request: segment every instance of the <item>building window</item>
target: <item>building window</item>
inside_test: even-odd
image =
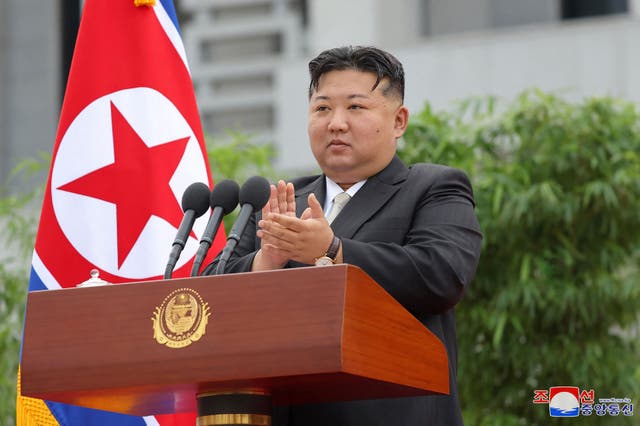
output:
[[[628,0],[562,0],[561,2],[563,19],[571,19],[585,17],[615,14],[627,13],[629,10]]]

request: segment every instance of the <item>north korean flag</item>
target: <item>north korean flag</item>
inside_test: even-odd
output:
[[[212,184],[201,125],[190,74],[172,0],[86,0],[62,108],[34,251],[29,291],[72,287],[88,279],[90,270],[99,269],[100,278],[112,283],[161,279],[175,235],[183,216],[180,201],[184,190],[195,181]],[[195,425],[195,414],[151,417],[134,417],[19,397],[17,407],[18,424],[103,425]],[[173,277],[189,276],[192,261],[209,214],[198,219],[174,272]],[[218,233],[210,253],[210,257],[224,245],[224,235]]]

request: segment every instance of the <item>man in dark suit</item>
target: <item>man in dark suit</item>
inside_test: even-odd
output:
[[[404,71],[399,61],[389,53],[371,47],[345,47],[324,51],[309,63],[310,76],[308,130],[311,148],[323,174],[271,185],[271,199],[262,211],[258,223],[252,222],[227,265],[227,272],[235,272],[338,263],[355,264],[364,270],[443,342],[449,358],[450,395],[319,404],[290,407],[288,412],[277,411],[273,423],[290,426],[455,425],[462,424],[456,381],[457,348],[454,307],[473,278],[479,258],[482,235],[475,215],[472,188],[464,172],[441,165],[421,164],[408,168],[395,154],[397,141],[405,132],[409,113],[404,104]],[[343,192],[348,194],[335,199],[346,199],[346,205],[336,214],[342,201],[334,201],[335,196]]]

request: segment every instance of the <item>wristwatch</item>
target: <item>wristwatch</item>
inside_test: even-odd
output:
[[[338,253],[340,247],[341,241],[339,238],[334,235],[333,239],[329,247],[324,255],[320,257],[315,259],[315,266],[325,266],[335,264]]]

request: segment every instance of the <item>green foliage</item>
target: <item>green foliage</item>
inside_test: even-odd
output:
[[[468,424],[553,424],[546,405],[532,405],[533,390],[558,385],[572,385],[595,390],[596,397],[630,397],[638,405],[640,393],[640,348],[638,334],[640,303],[640,148],[640,113],[632,103],[609,98],[588,99],[574,105],[552,94],[530,90],[506,106],[491,97],[464,101],[455,112],[434,112],[429,105],[411,121],[399,153],[408,164],[423,161],[446,164],[465,170],[472,180],[480,223],[484,234],[483,248],[476,278],[458,308],[459,374],[460,394],[466,420]],[[580,424],[624,424],[634,418],[600,416],[580,417]]]
[[[207,139],[207,151],[209,162],[211,166],[214,183],[226,179],[235,180],[241,186],[249,177],[257,175],[273,179],[276,175],[272,165],[275,154],[275,150],[272,144],[257,144],[251,141],[251,137],[247,135],[238,133],[231,133],[231,140],[224,142],[213,139]],[[225,217],[224,222],[227,235],[240,209]]]
[[[28,286],[28,278],[29,262],[35,238],[36,219],[42,192],[41,185],[30,191],[19,194],[11,194],[4,185],[0,190],[0,243],[4,247],[0,262],[0,393],[0,424],[15,424],[16,379],[26,294]],[[41,154],[38,158],[23,161],[13,171],[8,182],[23,182],[42,172],[51,159],[47,154]]]
[[[0,400],[0,424],[15,424],[15,411],[16,383],[24,308],[27,285],[25,276],[7,268],[0,263],[0,317],[2,321],[0,325],[0,378],[0,392],[2,396]]]
[[[240,185],[248,178],[254,175],[259,175],[267,177],[274,177],[274,170],[272,166],[272,162],[276,153],[272,144],[257,144],[251,140],[249,135],[237,133],[230,133],[231,139],[225,142],[211,138],[207,140],[207,153],[209,162],[211,166],[214,182],[224,179],[232,179],[238,181]]]

